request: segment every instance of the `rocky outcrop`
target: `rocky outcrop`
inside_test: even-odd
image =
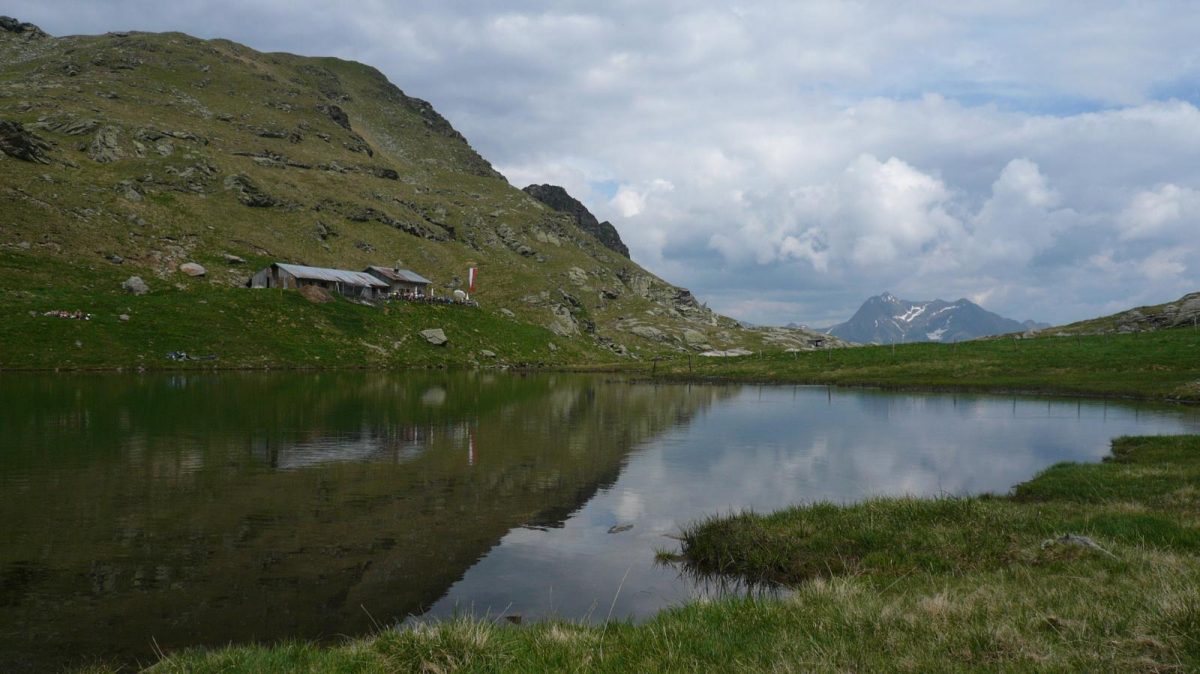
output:
[[[340,107],[336,105],[317,105],[318,110],[325,114],[336,124],[349,131],[351,127],[348,114]]]
[[[579,323],[571,311],[570,308],[563,304],[555,304],[550,307],[552,318],[550,323],[547,327],[551,332],[564,337],[578,336],[581,332]]]
[[[249,177],[243,174],[236,174],[225,177],[224,185],[225,189],[236,192],[239,202],[247,206],[264,208],[279,205],[279,201],[261,190]]]
[[[14,121],[0,121],[0,154],[6,155],[25,161],[46,164],[51,163],[48,154],[52,146],[46,141],[24,128],[22,124]]]
[[[29,38],[44,38],[48,35],[34,24],[20,21],[14,18],[6,16],[0,16],[0,33],[8,33],[23,36]]]
[[[119,143],[120,131],[115,127],[109,126],[99,128],[87,149],[87,156],[94,161],[102,164],[115,162],[123,156]]]
[[[597,239],[606,247],[628,258],[629,254],[628,248],[622,241],[615,227],[609,222],[600,222],[582,203],[570,196],[564,188],[554,185],[544,184],[542,185],[528,185],[523,191],[555,211],[570,215],[579,227]]]
[[[507,225],[502,225],[495,230],[500,242],[507,247],[522,256],[527,257],[531,257],[536,255],[536,251],[524,244],[514,231]]]
[[[78,136],[93,133],[99,126],[99,121],[93,118],[80,118],[72,116],[63,116],[38,121],[33,127],[70,136]]]

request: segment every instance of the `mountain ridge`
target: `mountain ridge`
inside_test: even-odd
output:
[[[1019,322],[988,311],[964,297],[950,303],[940,299],[925,301],[903,300],[886,291],[867,299],[850,319],[827,329],[827,333],[851,342],[888,344],[915,342],[955,342],[987,336],[1037,329],[1043,325],[1031,321]]]

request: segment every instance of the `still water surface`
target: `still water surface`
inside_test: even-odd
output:
[[[120,662],[153,662],[153,650],[290,637],[328,639],[371,632],[374,625],[461,613],[578,619],[640,618],[715,590],[654,563],[654,551],[677,547],[670,535],[704,515],[822,500],[845,502],[876,495],[1001,493],[1056,461],[1097,461],[1117,435],[1200,432],[1200,415],[1195,408],[1158,408],[1093,401],[894,393],[814,387],[651,385],[594,376],[415,373],[327,373],[118,376],[0,376],[0,671],[38,671],[97,658]]]

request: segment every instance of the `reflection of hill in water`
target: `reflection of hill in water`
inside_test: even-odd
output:
[[[428,606],[515,525],[555,526],[618,475],[627,452],[638,443],[687,420],[729,389],[629,385],[576,376],[433,375],[404,373],[98,378],[6,377],[0,390],[0,430],[8,445],[0,456],[0,516],[6,528],[0,552],[0,624],[23,626],[0,634],[0,669],[10,671],[26,661],[42,668],[67,654],[149,658],[152,636],[163,648],[289,637],[312,638],[367,632],[373,619],[387,623]]]

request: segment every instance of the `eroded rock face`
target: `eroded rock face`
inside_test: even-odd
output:
[[[72,136],[79,136],[94,133],[100,124],[98,120],[90,118],[79,118],[71,116],[66,116],[40,121],[32,126],[37,128]]]
[[[317,109],[324,113],[336,124],[347,130],[351,130],[351,126],[348,114],[340,107],[336,105],[319,105]]]
[[[555,211],[565,213],[571,216],[579,227],[597,239],[606,247],[628,258],[629,252],[614,226],[609,222],[601,222],[580,202],[569,195],[564,188],[554,185],[546,184],[542,185],[528,185],[523,191]]]
[[[21,160],[35,163],[48,164],[50,160],[48,153],[52,147],[49,143],[26,129],[20,122],[0,120],[0,153]]]
[[[570,308],[562,304],[555,304],[550,308],[553,316],[551,323],[547,326],[550,331],[564,337],[576,336],[580,334],[580,326],[575,316],[571,313]]]
[[[115,162],[124,156],[119,144],[120,132],[116,127],[110,126],[100,127],[87,149],[87,156],[94,161],[101,164]]]
[[[225,189],[237,192],[238,200],[243,204],[250,207],[270,207],[278,205],[279,201],[264,192],[247,176],[243,174],[235,174],[226,177],[224,184]]]

